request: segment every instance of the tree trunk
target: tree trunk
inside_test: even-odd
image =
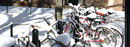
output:
[[[56,1],[55,10],[55,16],[56,20],[62,19],[62,6],[63,8],[62,2],[63,4],[62,0],[58,0]]]

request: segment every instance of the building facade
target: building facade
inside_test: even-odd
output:
[[[95,7],[99,7],[100,8],[104,7],[107,8],[113,8],[115,10],[120,11],[124,10],[124,5],[125,7],[124,3],[125,5],[124,1],[126,0],[95,0],[93,4]],[[38,7],[51,8],[55,8],[55,1],[57,0],[32,0],[33,2],[32,3],[32,7]],[[21,0],[0,0],[0,5],[3,6],[8,6],[6,5],[13,6],[22,6],[21,2],[19,1]],[[72,2],[78,3],[82,5],[83,6],[85,6],[90,5],[92,0],[63,0],[63,5],[66,5],[67,3]],[[28,1],[30,0],[23,0],[24,2],[24,6],[28,7],[26,6],[28,6]],[[68,7],[64,6],[63,8],[67,8]]]

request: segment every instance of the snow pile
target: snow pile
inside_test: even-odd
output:
[[[99,13],[106,14],[108,12],[105,8],[102,8],[102,9],[95,11],[97,12],[101,12]]]
[[[0,47],[9,47],[15,44],[15,42],[16,42],[14,38],[9,37],[1,35],[0,36]]]
[[[68,33],[64,33],[56,37],[56,41],[58,41],[64,44],[64,45],[68,45],[70,42],[70,37]]]
[[[5,23],[6,23],[7,19],[8,21],[8,16],[4,14],[0,14],[0,20],[3,22],[0,22],[0,26]]]

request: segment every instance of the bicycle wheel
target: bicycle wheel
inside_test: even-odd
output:
[[[117,43],[116,47],[123,47],[124,42],[124,38],[122,34],[117,30],[113,28],[110,29],[113,29],[114,33],[118,39],[117,38]]]
[[[105,27],[98,27],[96,30],[96,31],[99,35],[100,37],[103,41],[95,44],[99,45],[97,46],[104,47],[116,47],[117,41],[116,35],[112,32],[114,31],[110,29]]]

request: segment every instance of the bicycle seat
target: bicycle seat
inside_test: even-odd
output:
[[[98,23],[102,21],[101,19],[96,19],[93,21]]]
[[[60,45],[62,47],[68,47],[70,44],[70,37],[68,33],[64,33],[62,34],[58,36],[57,35],[55,42],[56,40],[56,44]]]

